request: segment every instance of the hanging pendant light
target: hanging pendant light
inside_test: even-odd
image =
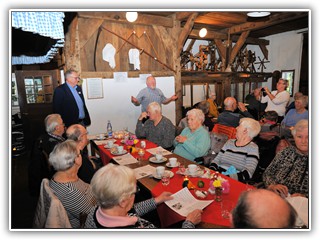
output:
[[[206,28],[202,28],[199,32],[199,36],[202,38],[206,36],[207,34],[207,29]]]
[[[138,18],[138,13],[136,12],[127,12],[126,14],[126,18],[129,22],[133,22],[137,20],[136,19]]]

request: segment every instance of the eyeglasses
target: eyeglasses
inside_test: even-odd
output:
[[[80,80],[80,77],[76,77],[72,76],[70,77],[76,79]]]

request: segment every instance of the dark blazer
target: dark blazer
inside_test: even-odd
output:
[[[76,102],[71,91],[66,83],[64,83],[56,88],[54,92],[53,99],[53,112],[56,113],[60,114],[64,122],[66,127],[69,127],[70,125],[79,123],[79,119],[78,118],[79,114],[79,110]],[[84,121],[85,125],[87,126],[91,124],[91,121],[89,113],[86,106],[81,86],[77,86],[77,91],[84,104],[85,117],[83,121]]]
[[[255,118],[247,111],[237,113],[233,112],[232,112],[228,110],[224,110],[223,112],[219,114],[217,122],[220,124],[228,126],[235,127],[239,126],[240,119],[244,117]]]

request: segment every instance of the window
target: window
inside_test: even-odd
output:
[[[43,76],[41,77],[27,77],[24,79],[26,95],[27,102],[28,104],[35,103],[51,103],[52,101],[53,90],[52,81],[52,77],[50,76]]]
[[[281,78],[285,79],[289,81],[289,84],[286,90],[289,92],[291,97],[293,96],[294,79],[294,74],[295,70],[282,70],[281,73]]]

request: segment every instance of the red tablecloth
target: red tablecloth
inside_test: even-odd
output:
[[[202,222],[210,223],[222,226],[230,227],[230,220],[226,219],[221,216],[221,202],[213,201],[210,205],[205,208],[202,215]],[[157,209],[161,223],[161,227],[165,228],[169,226],[185,219],[185,218],[178,214],[172,210],[164,203],[158,205]],[[182,189],[182,185],[184,176],[179,174],[176,174],[177,168],[173,168],[172,171],[176,173],[173,178],[172,177],[170,183],[167,187],[162,185],[161,180],[152,191],[152,195],[156,197],[164,191],[168,191],[174,193]],[[241,191],[246,191],[248,188],[253,189],[254,187],[246,185],[240,182],[225,176],[221,175],[224,178],[228,179],[230,184],[230,192],[227,194],[222,194],[222,202],[227,199],[232,201],[235,206],[240,195]],[[210,180],[201,178],[206,186],[200,190],[208,190]],[[198,181],[200,178],[190,177],[189,179],[196,187]],[[208,194],[208,196],[204,199],[198,199],[201,200],[211,200],[215,198],[215,195]],[[193,189],[189,191],[195,196]]]
[[[115,155],[111,154],[110,150],[105,148],[104,149],[104,145],[98,145],[99,150],[100,152],[100,156],[104,165],[108,164],[112,158],[116,157]],[[157,147],[157,145],[147,140],[143,140],[146,142],[146,149],[153,148]],[[121,143],[120,139],[116,141],[115,144],[122,145],[123,145],[125,150],[127,150],[127,145]],[[146,151],[146,152],[143,159],[147,161],[148,159],[151,155],[150,153]],[[138,156],[137,152],[135,153],[131,153],[133,157],[137,158]],[[139,138],[139,142],[136,145],[136,147],[140,147],[141,140]]]

